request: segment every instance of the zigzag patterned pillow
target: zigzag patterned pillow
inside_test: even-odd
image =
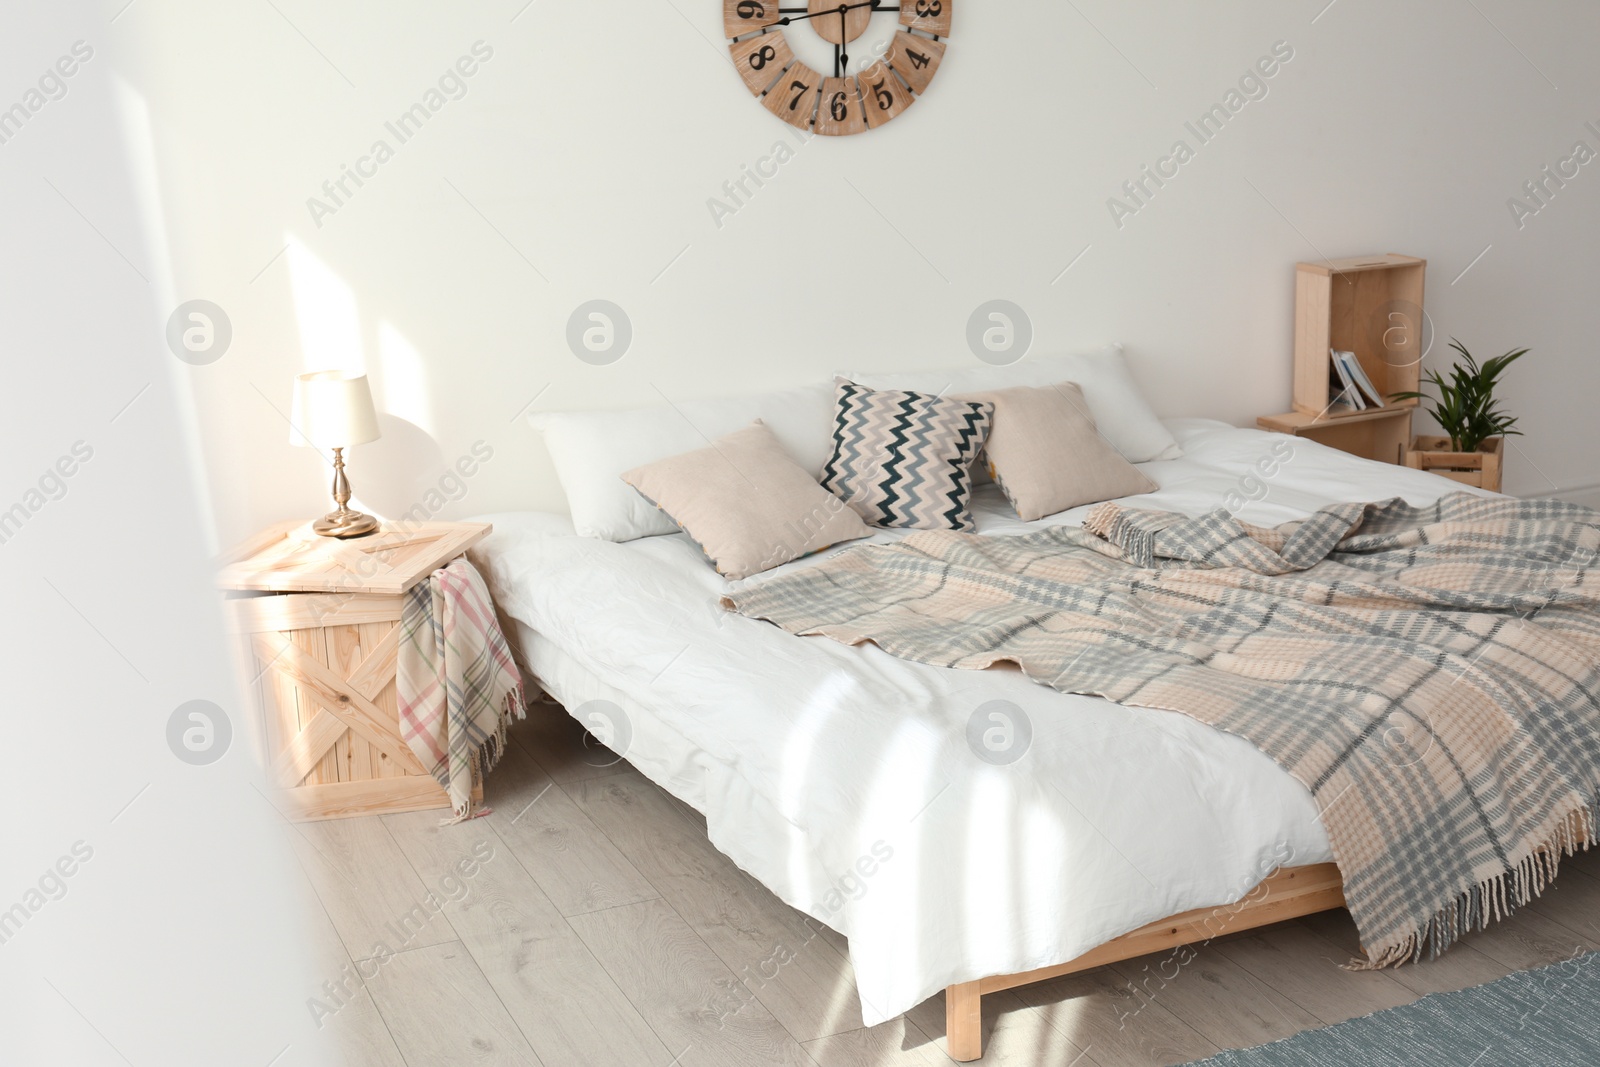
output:
[[[993,404],[942,398],[933,394],[891,390],[871,390],[836,377],[836,404],[833,454],[822,472],[821,485],[850,505],[868,523],[883,527],[975,531],[969,510],[972,485],[971,465],[983,448],[993,417]]]

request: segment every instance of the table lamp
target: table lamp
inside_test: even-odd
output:
[[[380,436],[368,381],[365,375],[339,371],[318,371],[296,376],[291,442],[331,450],[333,454],[334,474],[332,489],[336,509],[313,523],[315,534],[340,538],[359,537],[376,531],[380,523],[375,517],[347,508],[352,491],[345,473],[342,452],[344,448],[372,441]]]

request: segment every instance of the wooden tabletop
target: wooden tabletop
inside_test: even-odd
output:
[[[342,540],[313,533],[310,522],[295,520],[274,525],[219,557],[218,585],[227,590],[285,592],[360,592],[399,595],[485,537],[492,530],[491,524],[450,522],[385,523],[372,535]]]

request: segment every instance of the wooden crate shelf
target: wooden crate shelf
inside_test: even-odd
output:
[[[1353,351],[1374,388],[1383,396],[1418,389],[1426,319],[1422,306],[1426,261],[1417,257],[1389,254],[1297,264],[1292,405],[1291,412],[1258,417],[1257,425],[1264,430],[1302,437],[1361,457],[1402,465],[1411,437],[1415,400],[1390,401],[1375,409],[1334,411],[1329,399],[1338,391],[1330,351]]]
[[[246,687],[253,700],[274,803],[291,820],[309,820],[450,807],[449,798],[401,737],[398,719],[397,671],[400,623],[406,591],[485,536],[491,529],[487,524],[437,523],[382,528],[370,537],[343,541],[315,536],[303,522],[277,525],[223,557],[218,583],[235,595],[226,602],[228,625],[237,638]]]
[[[1423,306],[1426,260],[1392,253],[1383,255],[1296,264],[1293,408],[1299,412],[1331,419],[1352,418],[1365,413],[1329,411],[1330,383],[1333,379],[1329,350],[1353,351],[1367,375],[1385,400],[1394,392],[1412,391],[1418,388],[1425,329]],[[1390,402],[1390,406],[1415,407],[1417,400]]]

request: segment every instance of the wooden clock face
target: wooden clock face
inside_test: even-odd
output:
[[[734,64],[747,89],[775,116],[800,129],[825,135],[841,136],[878,128],[903,113],[927,91],[944,58],[955,0],[794,0],[723,0],[725,30]],[[854,55],[850,48],[866,33],[874,13],[898,11],[900,28],[882,56],[862,46]],[[834,53],[831,69],[819,72],[798,59],[785,33],[815,33]]]

